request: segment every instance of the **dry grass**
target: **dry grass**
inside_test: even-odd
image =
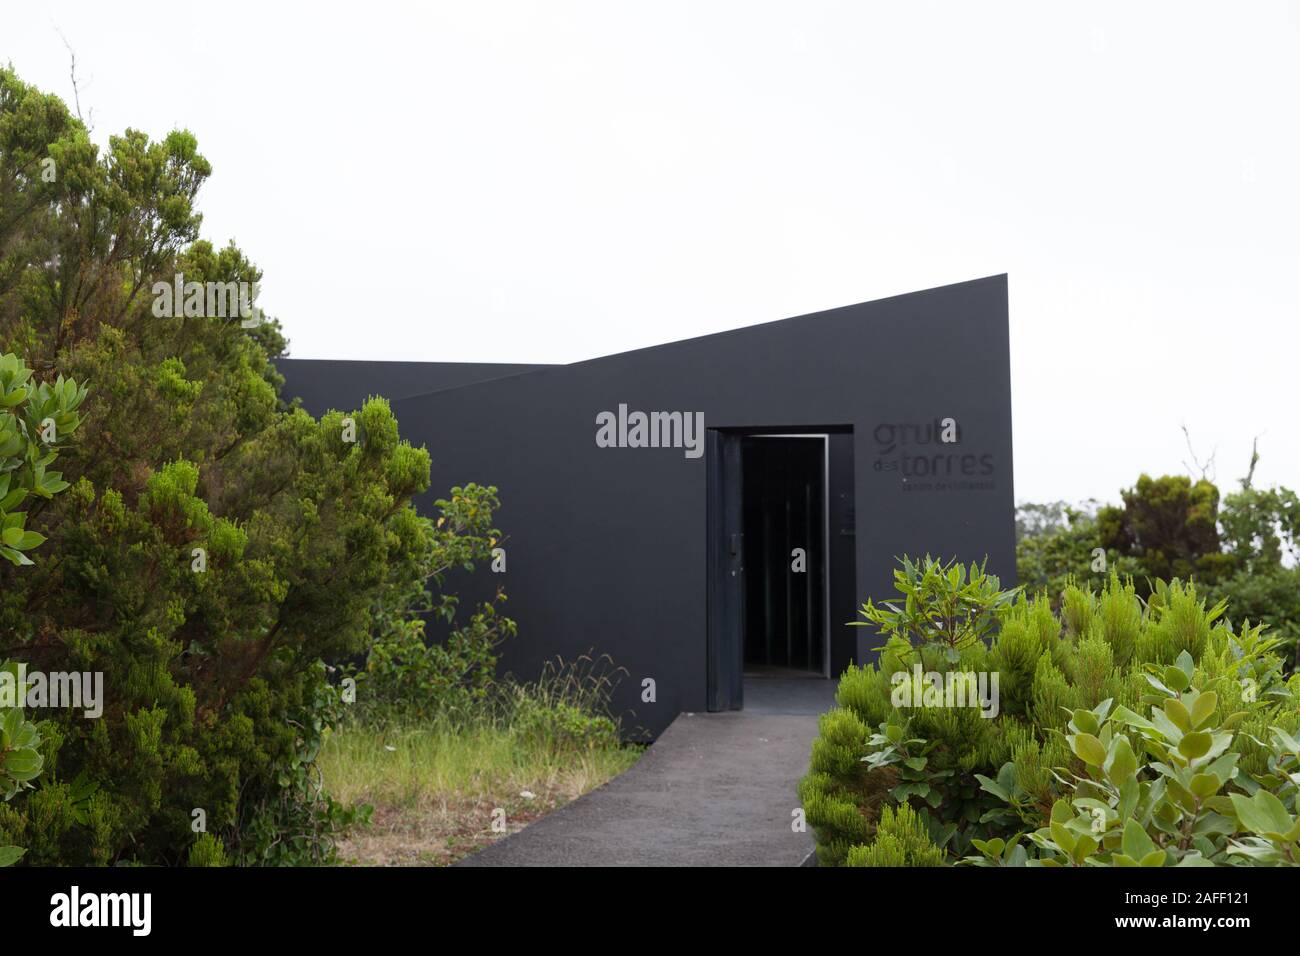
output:
[[[375,809],[370,826],[358,828],[340,844],[340,860],[347,865],[445,865],[506,835],[493,831],[493,810],[504,809],[506,833],[513,832],[554,809],[599,786],[634,764],[642,752],[633,746],[607,745],[575,750],[519,735],[506,721],[485,719],[475,722],[439,722],[420,728],[389,730],[347,729],[331,736],[321,754],[320,765],[328,793],[346,803],[370,803]]]

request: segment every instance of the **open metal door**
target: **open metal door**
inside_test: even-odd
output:
[[[708,468],[707,484],[708,566],[708,708],[711,712],[742,709],[743,704],[744,624],[745,619],[742,436],[709,429],[706,444]]]

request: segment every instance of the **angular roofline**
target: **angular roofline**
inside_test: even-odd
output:
[[[535,371],[546,371],[550,369],[580,366],[667,347],[740,334],[785,323],[829,318],[838,313],[878,304],[925,295],[965,286],[974,286],[1000,280],[1006,285],[1009,273],[1001,273],[987,276],[860,302],[785,318],[766,321],[740,327],[651,345],[568,363],[541,368]],[[534,374],[530,371],[520,374]]]
[[[583,366],[660,349],[750,332],[754,330],[786,323],[829,318],[836,314],[870,305],[874,305],[931,294],[960,287],[973,286],[999,281],[1006,285],[1008,278],[1007,272],[982,277],[860,302],[805,314],[669,341],[567,363],[536,363],[535,367],[501,376],[404,395],[392,401],[406,401],[450,390],[468,388],[488,382],[499,382],[523,376],[543,373],[560,369]],[[391,364],[420,365],[522,365],[531,363],[424,362],[400,360]],[[346,363],[357,362],[383,363],[387,360],[311,359],[293,359],[289,360]]]

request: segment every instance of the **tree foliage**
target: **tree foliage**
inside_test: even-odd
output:
[[[236,317],[155,316],[149,293],[155,282],[258,282],[261,273],[234,244],[218,250],[200,238],[196,195],[211,171],[190,133],[176,130],[158,142],[133,129],[112,138],[102,154],[62,103],[0,69],[0,350],[26,357],[38,386],[30,401],[61,401],[53,417],[74,412],[83,392],[69,382],[94,382],[74,444],[60,453],[72,487],[28,515],[31,530],[46,537],[42,562],[21,569],[0,561],[0,653],[39,668],[103,672],[108,700],[101,720],[55,710],[44,723],[42,786],[0,808],[0,844],[25,843],[30,863],[203,862],[286,862],[327,858],[329,833],[343,818],[311,776],[315,749],[339,702],[323,664],[366,652],[375,608],[399,592],[431,545],[432,531],[409,504],[429,484],[429,453],[401,440],[387,401],[372,398],[356,411],[313,417],[281,404],[274,364],[286,343],[274,319],[247,329]],[[199,809],[216,841],[199,841],[192,824]]]
[[[496,670],[495,645],[516,632],[515,623],[498,611],[506,596],[499,588],[493,601],[480,604],[464,623],[457,623],[458,597],[443,590],[447,574],[457,568],[471,572],[477,563],[489,562],[502,533],[491,525],[499,502],[495,487],[472,484],[451,489],[451,498],[436,501],[441,514],[435,522],[419,518],[425,536],[423,548],[412,556],[411,572],[392,576],[392,583],[376,607],[375,636],[359,679],[358,717],[372,724],[400,723],[459,713],[485,702]],[[428,617],[447,628],[444,640],[431,640],[425,631]]]
[[[45,543],[45,536],[25,528],[31,499],[39,505],[70,486],[60,472],[49,469],[80,424],[77,410],[87,395],[87,388],[59,375],[53,383],[31,381],[32,372],[21,359],[11,353],[0,355],[0,555],[14,565],[30,565],[34,561],[25,553]]]
[[[1139,595],[1146,596],[1155,580],[1172,577],[1194,580],[1214,602],[1227,600],[1235,620],[1263,623],[1278,640],[1281,651],[1293,667],[1300,642],[1300,552],[1295,541],[1300,524],[1300,498],[1286,487],[1260,488],[1252,482],[1257,452],[1239,490],[1222,496],[1211,482],[1179,476],[1141,477],[1133,487],[1122,492],[1122,506],[1097,506],[1092,501],[1075,508],[1064,503],[1020,505],[1017,517],[1017,567],[1020,584],[1057,602],[1068,585],[1075,583],[1098,585],[1113,571],[1132,578]]]

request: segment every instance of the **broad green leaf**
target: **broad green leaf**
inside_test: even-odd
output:
[[[1198,799],[1203,800],[1215,794],[1219,790],[1220,782],[1212,773],[1198,773],[1193,776],[1190,785],[1190,790]]]
[[[1215,739],[1208,731],[1197,731],[1185,735],[1179,743],[1177,749],[1184,756],[1190,759],[1195,759],[1208,753]]]
[[[1165,668],[1162,675],[1164,683],[1176,693],[1180,693],[1186,690],[1190,687],[1190,677],[1181,668],[1171,665]]]
[[[1011,802],[1011,793],[996,781],[984,775],[979,774],[975,774],[976,779],[979,781],[981,789],[992,794],[1002,800],[1007,802]]]
[[[24,531],[17,547],[22,550],[29,550],[37,547],[42,544],[47,540],[45,536],[37,532],[29,531]]]
[[[1295,823],[1281,802],[1274,794],[1261,788],[1253,797],[1247,798],[1237,794],[1231,794],[1231,800],[1238,819],[1245,828],[1263,836],[1270,833],[1285,834]]]
[[[1122,841],[1122,848],[1124,853],[1136,860],[1140,860],[1157,849],[1154,843],[1141,825],[1136,820],[1130,819],[1125,824]]]
[[[1212,691],[1200,694],[1191,708],[1190,718],[1193,728],[1199,728],[1212,717],[1217,707],[1217,694]]]
[[[1074,710],[1072,714],[1072,720],[1075,727],[1079,732],[1095,735],[1099,732],[1100,726],[1096,717],[1091,711],[1080,708]]]
[[[1163,709],[1166,715],[1177,727],[1185,733],[1190,732],[1193,728],[1193,722],[1186,706],[1176,698],[1169,698],[1163,702]]]
[[[1093,837],[1089,835],[1080,835],[1077,839],[1076,843],[1071,853],[1073,859],[1076,865],[1082,865],[1087,858],[1096,850],[1099,845],[1098,841]]]
[[[43,764],[43,758],[36,750],[29,748],[10,751],[4,755],[3,760],[0,764],[5,774],[21,781],[30,780],[39,774]]]
[[[0,867],[6,867],[10,866],[16,862],[25,854],[26,849],[15,846],[0,846]]]
[[[1072,855],[1076,844],[1076,838],[1062,823],[1054,821],[1050,824],[1050,830],[1053,840],[1060,849],[1064,853],[1068,856]]]
[[[1117,734],[1112,740],[1107,756],[1102,768],[1108,779],[1113,785],[1120,787],[1135,774],[1138,762],[1128,738],[1122,734]]]
[[[1068,736],[1067,739],[1074,753],[1087,764],[1096,767],[1101,767],[1107,758],[1107,750],[1095,736],[1087,732]]]

